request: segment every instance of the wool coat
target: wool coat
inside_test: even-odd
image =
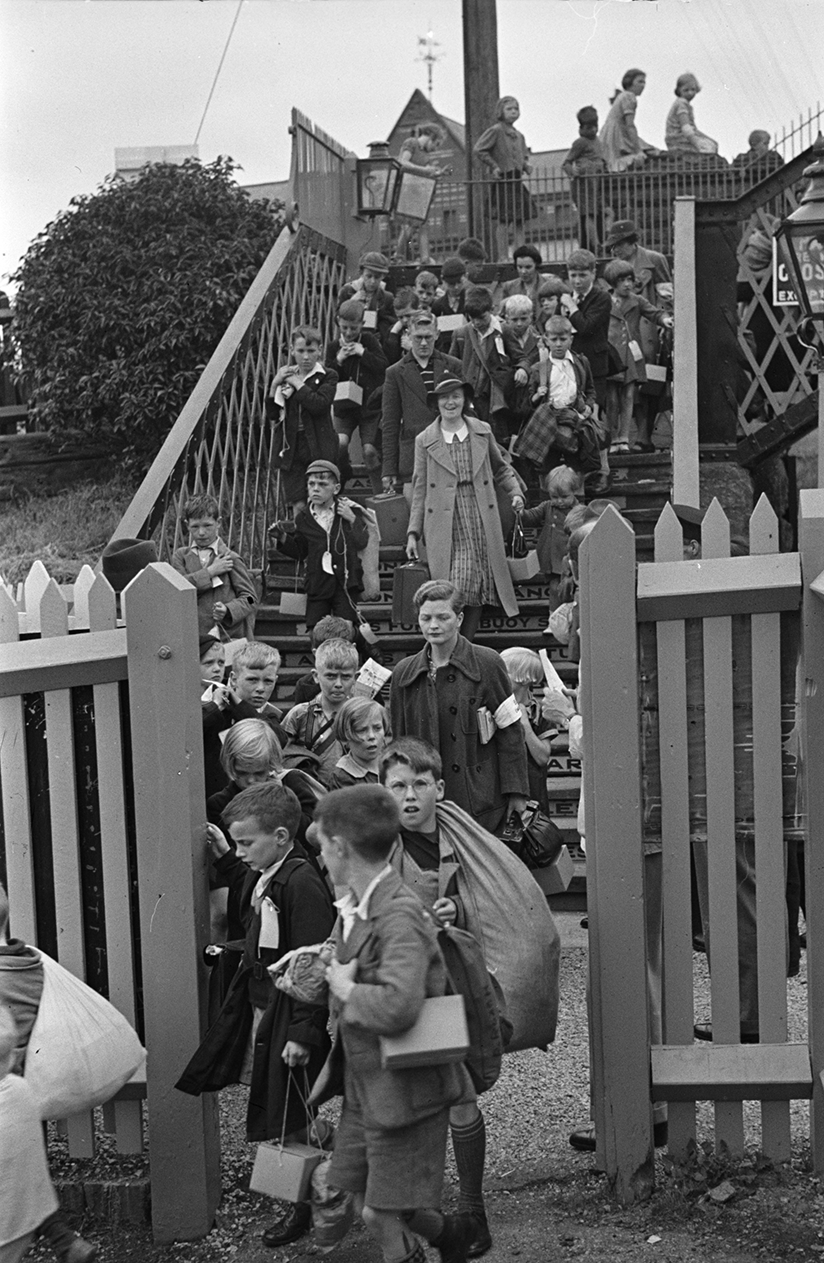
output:
[[[246,565],[238,555],[218,540],[213,550],[220,556],[231,556],[233,563],[233,570],[218,576],[220,584],[213,587],[213,577],[203,565],[197,549],[190,546],[178,548],[172,555],[172,566],[197,589],[197,606],[200,635],[204,636],[217,623],[212,611],[215,602],[221,602],[227,606],[226,618],[219,625],[224,631],[252,638],[258,598],[254,582]]]
[[[641,294],[633,293],[623,298],[613,296],[610,322],[609,339],[624,365],[626,381],[646,381],[646,359],[636,361],[630,351],[630,341],[635,341],[644,351],[643,325],[665,326],[665,314],[661,309],[651,304]]]
[[[415,439],[431,423],[438,410],[433,397],[428,397],[418,364],[411,352],[407,352],[400,361],[387,370],[383,393],[382,431],[383,439],[383,476],[409,482],[413,472]],[[462,378],[462,367],[459,360],[435,350],[430,360],[433,370],[435,383],[446,376]]]
[[[501,657],[493,650],[472,643],[459,635],[448,665],[437,672],[437,687],[430,682],[428,648],[402,660],[394,669],[390,685],[390,717],[394,737],[415,736],[431,743],[442,755],[446,797],[468,811],[486,829],[493,833],[506,816],[506,795],[528,795],[526,747],[520,723],[496,729],[489,743],[481,744],[477,712],[484,706],[493,714],[512,693],[512,685]]]
[[[409,531],[425,541],[431,579],[447,579],[451,577],[453,523],[457,477],[448,444],[443,439],[440,420],[434,422],[416,438]],[[496,496],[496,485],[500,486],[510,499],[521,494],[521,486],[511,466],[505,459],[487,423],[470,417],[465,417],[469,432],[474,488],[496,589],[505,612],[511,617],[518,614],[518,605],[505,553],[504,538]]]
[[[310,1085],[322,1066],[329,1048],[325,1008],[300,1003],[275,989],[265,968],[293,948],[326,941],[335,922],[331,898],[323,880],[305,858],[289,856],[269,881],[265,893],[277,907],[281,942],[276,949],[257,949],[260,932],[260,914],[251,907],[251,898],[259,876],[230,851],[215,862],[215,872],[227,878],[231,887],[238,888],[247,932],[242,960],[221,1010],[175,1087],[194,1096],[238,1082],[253,1021],[251,997],[257,1005],[263,995],[269,1000],[256,1035],[247,1119],[248,1140],[275,1139],[305,1126],[305,1109],[297,1091],[290,1091],[287,1102],[288,1070],[281,1055],[288,1040],[310,1048],[307,1070]],[[303,1071],[299,1069],[301,1092]]]
[[[366,1127],[390,1130],[405,1128],[445,1109],[459,1099],[464,1087],[459,1065],[448,1063],[392,1070],[381,1066],[380,1036],[401,1034],[415,1024],[425,999],[445,994],[446,970],[437,941],[435,926],[420,901],[394,870],[379,881],[370,898],[366,919],[357,918],[345,942],[340,918],[335,929],[336,957],[342,964],[357,960],[356,984],[345,1004],[332,998],[330,1004],[336,1031],[334,1046],[311,1099],[314,1105],[342,1092],[357,1101]]]
[[[633,257],[628,260],[635,272],[636,293],[656,307],[660,304],[656,288],[657,284],[671,282],[672,276],[668,261],[664,255],[637,245]],[[640,343],[647,363],[654,362],[657,354],[659,343],[659,330],[656,324],[643,317],[640,323]]]
[[[611,309],[611,297],[608,291],[596,283],[580,302],[578,308],[569,318],[575,331],[572,344],[572,348],[575,353],[586,357],[589,362],[593,378],[602,379],[608,375],[608,339]]]
[[[280,407],[271,398],[267,400],[267,414],[275,422],[273,468],[291,470],[294,461],[300,425],[306,440],[311,461],[322,459],[335,463],[339,455],[339,441],[332,422],[331,410],[338,380],[338,374],[330,368],[324,371],[312,373],[286,401],[285,407]]]

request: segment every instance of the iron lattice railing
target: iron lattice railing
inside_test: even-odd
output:
[[[302,225],[282,231],[115,532],[114,537],[152,536],[164,561],[184,542],[181,511],[187,497],[196,492],[212,493],[220,500],[223,536],[254,570],[265,567],[267,527],[278,514],[276,473],[272,469],[274,428],[265,410],[274,375],[288,352],[291,329],[303,323],[319,328],[324,339],[331,336],[339,292],[345,281],[345,251],[341,246]]]
[[[460,241],[469,234],[480,237],[491,260],[499,257],[497,230],[503,209],[515,229],[515,240],[536,246],[545,262],[563,261],[572,250],[582,245],[600,255],[607,253],[603,245],[611,222],[632,219],[645,246],[670,256],[673,250],[673,204],[677,196],[690,195],[701,201],[734,201],[776,168],[757,163],[742,168],[705,161],[703,165],[651,167],[632,172],[585,176],[571,181],[558,172],[534,173],[502,193],[499,182],[488,178],[459,181],[441,180],[437,186],[428,222],[430,251],[438,259],[454,254]]]

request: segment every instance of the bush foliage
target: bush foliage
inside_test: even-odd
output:
[[[96,193],[77,197],[31,244],[14,279],[18,285],[14,324],[19,369],[31,389],[31,408],[39,428],[49,430],[61,445],[83,441],[116,453],[131,470],[149,466],[282,227],[281,205],[251,200],[232,178],[236,165],[226,157],[204,166],[191,158],[182,165],[159,164],[147,167],[133,183],[112,176]]]

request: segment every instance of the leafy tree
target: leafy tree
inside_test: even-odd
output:
[[[232,177],[237,164],[225,157],[205,166],[190,158],[183,165],[159,164],[146,167],[133,183],[112,176],[94,194],[79,196],[32,242],[14,278],[18,285],[14,324],[19,370],[30,386],[32,411],[39,429],[49,430],[62,447],[82,440],[118,454],[127,467],[146,468],[155,455],[282,227],[282,204],[251,200]]]

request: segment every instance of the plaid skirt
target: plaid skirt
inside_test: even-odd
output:
[[[454,506],[451,551],[451,565],[450,578],[459,590],[466,605],[500,604],[489,558],[486,537],[472,481],[471,456],[468,443],[452,442],[451,451],[458,478]]]

